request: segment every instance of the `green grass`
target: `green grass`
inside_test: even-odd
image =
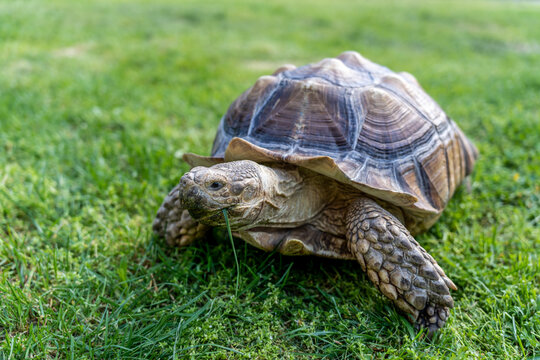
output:
[[[375,2],[310,0],[253,2],[167,1],[6,1],[0,2],[0,359],[43,359],[302,358],[413,358],[534,358],[540,356],[540,25],[540,5],[510,2]],[[212,237],[184,249],[171,249],[151,234],[151,223],[161,200],[189,167],[178,159],[184,151],[208,154],[219,119],[230,103],[258,77],[284,63],[305,64],[352,49],[392,69],[410,71],[474,141],[482,154],[471,179],[470,193],[462,186],[435,227],[418,238],[459,287],[449,322],[431,343],[420,340],[401,314],[373,288],[357,263],[266,254],[235,239],[240,275],[237,295],[235,257],[225,231],[215,231]]]

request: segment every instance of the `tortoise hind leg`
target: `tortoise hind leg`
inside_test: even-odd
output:
[[[391,299],[399,309],[412,316],[417,328],[427,328],[428,337],[432,337],[436,330],[444,326],[449,314],[449,308],[453,308],[453,300],[448,289],[457,289],[453,283],[435,261],[417,242],[399,220],[372,200],[368,198],[360,198],[350,205],[347,216],[347,230],[346,234],[350,251],[355,255],[363,270],[367,272],[369,278],[385,296]]]
[[[164,200],[156,215],[153,225],[153,231],[158,235],[165,238],[167,242],[170,246],[187,246],[195,240],[204,237],[209,228],[208,226],[197,222],[189,215],[188,211],[184,209],[180,206],[179,195],[179,184],[170,191],[170,192]]]

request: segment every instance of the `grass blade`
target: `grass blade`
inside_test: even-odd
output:
[[[239,280],[240,273],[238,260],[234,242],[232,234],[228,217],[227,210],[223,209],[224,218],[226,223],[226,225],[228,232],[229,238],[231,242],[233,250],[236,266],[237,274],[236,279],[236,283],[235,296],[238,296]]]

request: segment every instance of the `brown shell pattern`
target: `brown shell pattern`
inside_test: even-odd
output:
[[[477,154],[476,148],[430,96],[425,93],[413,76],[407,73],[397,73],[370,61],[355,52],[346,52],[336,57],[298,68],[285,65],[270,76],[263,76],[234,102],[222,119],[209,160],[228,161],[247,159],[262,162],[280,161],[303,166],[353,186],[367,193],[411,211],[419,218],[431,218],[442,211],[458,185],[472,170]]]

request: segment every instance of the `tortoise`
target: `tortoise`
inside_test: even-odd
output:
[[[356,52],[348,51],[338,56],[297,68],[292,65],[282,66],[269,76],[264,76],[232,103],[220,122],[210,157],[186,153],[183,159],[193,167],[163,201],[153,225],[154,232],[166,238],[168,243],[183,246],[203,237],[210,227],[225,227],[223,209],[227,209],[231,228],[236,236],[265,251],[277,251],[286,255],[315,255],[337,259],[356,260],[373,284],[402,311],[417,328],[425,328],[429,337],[444,325],[454,304],[449,290],[458,290],[434,259],[413,237],[431,227],[441,214],[458,185],[472,171],[478,152],[473,144],[408,72],[396,73],[363,57]]]

